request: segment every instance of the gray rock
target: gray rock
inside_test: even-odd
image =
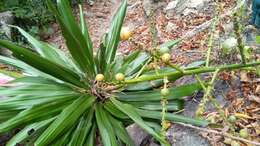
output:
[[[200,12],[206,8],[207,8],[207,3],[208,5],[209,0],[174,0],[170,2],[169,2],[165,9],[167,17],[171,17],[175,15],[189,15],[191,13],[195,13]]]
[[[129,135],[134,142],[136,146],[140,146],[140,145],[143,141],[149,137],[149,135],[142,129],[136,124],[131,124],[133,125],[129,125],[126,129]]]
[[[11,38],[12,33],[11,32],[11,28],[7,26],[14,23],[14,17],[11,12],[12,11],[7,11],[5,12],[0,13],[0,35],[3,34],[8,38]],[[8,56],[12,55],[11,54],[10,51],[9,51],[5,49],[1,49],[0,47],[1,51],[0,49],[1,54]]]
[[[0,29],[9,37],[11,37],[11,30],[8,26],[7,28],[7,25],[15,23],[14,22],[14,17],[10,11],[8,11],[0,13]]]
[[[173,146],[210,146],[209,142],[204,138],[199,135],[197,131],[183,126],[178,125],[174,125],[171,129],[169,129],[168,133],[170,141]]]
[[[165,7],[163,6],[167,4],[163,1],[153,0],[143,0],[142,3],[146,16],[150,16],[153,10],[156,10],[162,7]]]

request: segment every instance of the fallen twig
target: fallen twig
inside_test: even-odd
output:
[[[260,143],[258,142],[252,141],[242,138],[234,136],[230,134],[224,132],[220,132],[215,130],[204,128],[198,127],[191,125],[183,123],[175,122],[174,123],[187,127],[198,130],[209,133],[213,133],[218,135],[222,135],[222,136],[230,138],[236,140],[250,144],[257,146],[260,146]]]

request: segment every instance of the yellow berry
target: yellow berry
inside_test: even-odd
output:
[[[231,142],[231,146],[240,146],[240,144],[236,141],[232,140]]]
[[[163,96],[167,96],[171,93],[170,92],[167,88],[163,88],[161,91],[161,95]]]
[[[171,55],[168,53],[164,53],[161,57],[162,61],[166,63],[167,62],[169,62],[171,58]]]
[[[230,145],[232,141],[232,139],[230,138],[225,137],[224,139],[224,143],[227,144],[229,144]]]
[[[95,79],[97,80],[95,81],[100,81],[104,80],[104,75],[102,74],[97,74]]]
[[[243,128],[245,129],[242,129],[239,131],[240,137],[245,138],[249,137],[248,136],[248,132],[247,128]]]
[[[163,53],[167,53],[171,50],[167,47],[162,47],[158,48],[158,51],[163,54]]]
[[[228,119],[229,121],[233,123],[236,122],[236,117],[234,115],[230,115]]]
[[[125,77],[124,74],[120,73],[117,73],[115,77],[117,79],[115,80],[122,81],[126,78]]]
[[[128,27],[122,27],[121,29],[120,36],[120,40],[124,40],[123,41],[127,40],[131,37],[132,33]]]

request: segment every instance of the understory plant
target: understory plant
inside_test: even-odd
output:
[[[13,146],[19,144],[27,145],[44,146],[50,145],[59,146],[69,145],[74,146],[93,146],[100,142],[105,146],[109,146],[126,145],[133,146],[134,144],[126,131],[125,127],[133,123],[138,125],[163,145],[169,145],[164,135],[166,125],[160,124],[166,121],[182,122],[198,126],[207,126],[208,122],[201,120],[184,117],[180,115],[172,114],[173,111],[181,110],[184,101],[182,97],[191,95],[202,88],[200,83],[193,83],[171,87],[167,83],[172,82],[184,76],[209,72],[213,72],[216,70],[237,69],[244,67],[259,65],[260,62],[256,62],[243,64],[235,64],[213,67],[202,67],[200,62],[194,63],[187,66],[177,66],[169,62],[169,54],[160,55],[160,51],[145,52],[135,51],[127,55],[116,55],[118,44],[120,40],[120,33],[127,7],[127,1],[123,0],[112,20],[109,31],[105,33],[96,54],[93,48],[81,6],[80,11],[79,25],[74,17],[67,0],[57,0],[57,6],[47,0],[48,6],[58,21],[69,52],[69,54],[65,54],[61,51],[50,44],[39,41],[20,28],[15,26],[10,26],[19,30],[33,47],[27,48],[5,40],[0,40],[0,45],[10,50],[15,58],[11,58],[0,56],[0,62],[16,67],[23,74],[5,86],[0,87],[0,95],[6,97],[0,101],[0,133],[4,133],[17,128],[22,129],[17,133],[7,142],[6,146]],[[163,50],[171,47],[181,40],[167,42],[159,46]],[[148,65],[157,62],[162,62],[166,67],[159,67],[155,65],[151,68]],[[163,104],[159,103],[163,100]]]

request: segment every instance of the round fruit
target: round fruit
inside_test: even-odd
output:
[[[231,138],[226,138],[225,136],[224,141],[224,143],[227,144],[231,144],[232,140]]]
[[[127,27],[122,27],[121,30],[120,35],[120,39],[126,41],[124,40],[128,40],[131,36],[132,34],[129,28]]]
[[[161,57],[162,61],[166,63],[167,62],[169,62],[171,58],[171,55],[168,53],[164,53]]]
[[[245,138],[249,137],[248,136],[248,131],[245,127],[244,129],[242,129],[239,131],[240,137]]]
[[[122,81],[126,78],[125,77],[124,74],[120,73],[117,73],[115,77],[117,79],[115,80]]]
[[[171,93],[170,92],[167,88],[163,88],[161,91],[161,95],[163,96],[167,96]]]
[[[231,142],[231,146],[240,146],[240,144],[236,141],[232,140]]]
[[[222,44],[222,53],[227,54],[228,54],[232,51],[231,50],[235,49],[238,44],[237,41],[237,39],[233,37],[226,39]]]
[[[164,54],[165,53],[169,53],[170,49],[167,47],[161,47],[157,50],[161,53]]]
[[[229,116],[228,120],[233,123],[236,122],[237,119],[236,118],[234,115],[230,115],[232,116]]]
[[[97,74],[95,79],[97,80],[95,81],[100,81],[104,80],[104,75],[102,74]]]

